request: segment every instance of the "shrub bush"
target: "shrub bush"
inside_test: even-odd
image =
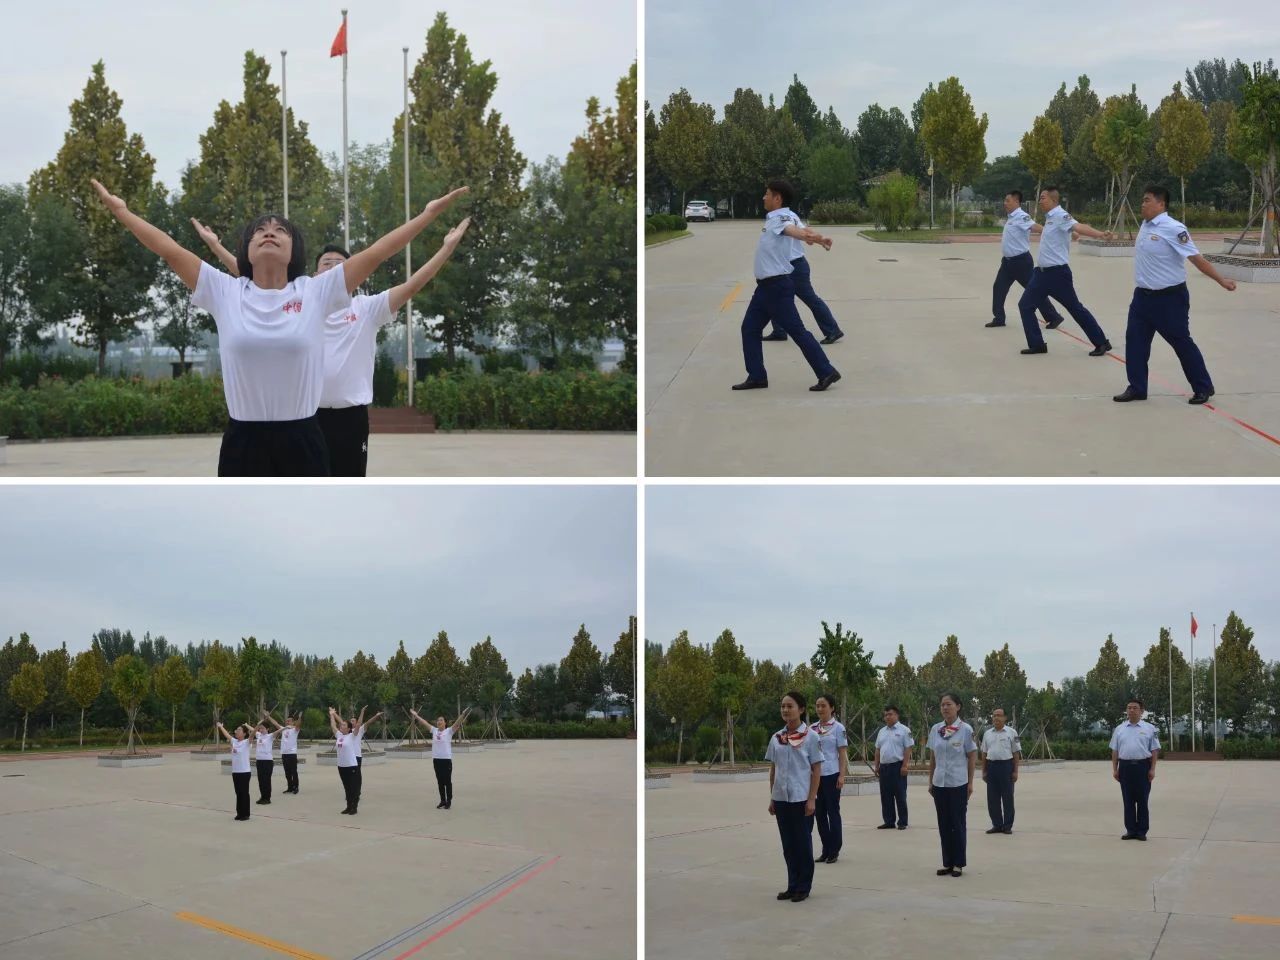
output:
[[[35,439],[220,432],[226,425],[227,415],[221,379],[187,376],[174,380],[102,380],[91,377],[72,383],[56,379],[42,379],[35,388],[23,389],[14,384],[0,387],[0,434],[15,439]]]
[[[913,210],[920,214],[916,181],[912,178],[897,174],[893,174],[883,183],[873,188],[868,195],[868,202],[875,226],[891,231],[900,230],[911,221],[911,215]]]
[[[42,377],[55,378],[69,382],[75,382],[96,374],[96,362],[88,358],[78,358],[64,353],[50,356],[27,352],[15,357],[8,357],[0,374],[0,384],[15,383],[20,387],[27,388],[36,386]]]
[[[505,371],[492,375],[470,373],[448,374],[422,380],[415,391],[415,402],[419,410],[433,415],[440,429],[616,430],[633,432],[636,428],[636,376],[622,372],[524,372]]]
[[[515,351],[494,351],[481,355],[481,369],[484,374],[496,374],[504,370],[513,370],[523,372],[526,368],[524,355]]]
[[[1225,758],[1231,760],[1257,759],[1280,760],[1280,740],[1269,738],[1259,738],[1239,739],[1227,737],[1222,740],[1222,753]]]
[[[375,361],[372,385],[373,391],[373,406],[387,407],[395,404],[398,382],[396,363],[385,350],[379,350],[376,356]]]
[[[652,224],[655,232],[674,231],[682,231],[687,229],[687,223],[682,216],[674,214],[655,214],[647,218],[646,224]]]
[[[809,212],[809,219],[811,223],[820,224],[855,224],[873,222],[873,216],[867,208],[850,201],[828,201],[815,204]]]

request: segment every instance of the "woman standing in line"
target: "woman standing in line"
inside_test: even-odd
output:
[[[845,727],[835,716],[835,703],[832,697],[824,694],[816,698],[815,706],[819,719],[812,727],[818,737],[823,759],[815,810],[818,831],[822,846],[821,854],[814,862],[832,864],[836,862],[842,846],[842,823],[840,809],[841,796],[847,773],[847,750],[848,742]]]
[[[960,877],[966,864],[967,804],[973,790],[977,746],[970,725],[959,718],[959,697],[948,692],[941,697],[940,708],[944,719],[930,729],[928,741],[930,756],[930,793],[934,798],[941,843],[943,867],[937,870],[937,876]]]
[[[260,795],[256,803],[260,805],[271,803],[272,786],[271,781],[274,766],[273,751],[275,732],[268,732],[265,716],[257,723],[256,734],[256,765]],[[272,720],[277,732],[283,729],[279,724]]]
[[[249,785],[251,777],[249,761],[249,750],[248,729],[243,725],[237,725],[233,736],[220,721],[217,726],[220,733],[226,737],[230,744],[233,782],[236,799],[236,815],[234,819],[238,821],[247,821],[250,817],[250,802]]]
[[[451,809],[453,793],[452,774],[452,741],[457,732],[461,729],[472,708],[468,707],[451,726],[447,725],[445,716],[438,717],[434,728],[412,709],[410,711],[415,720],[432,733],[432,757],[440,798],[437,809]]]
[[[809,897],[814,870],[812,831],[822,764],[822,754],[818,736],[802,719],[807,703],[802,693],[792,690],[781,698],[780,711],[784,726],[771,737],[765,757],[771,764],[769,813],[776,818],[788,874],[787,888],[777,894],[777,899],[801,902]]]
[[[346,806],[341,813],[345,815],[355,815],[358,801],[355,789],[355,778],[357,767],[355,755],[357,740],[352,734],[351,725],[349,721],[340,717],[336,710],[330,705],[329,714],[331,726],[335,739],[338,771],[344,790]]]

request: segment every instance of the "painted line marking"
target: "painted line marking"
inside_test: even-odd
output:
[[[193,913],[183,911],[175,914],[176,918],[265,948],[298,960],[330,960],[327,957],[237,928]]]
[[[734,301],[741,290],[743,283],[739,281],[722,302],[719,309],[720,312],[725,312]]]
[[[1235,915],[1231,919],[1236,922],[1255,924],[1280,926],[1280,917],[1268,917],[1241,915]]]

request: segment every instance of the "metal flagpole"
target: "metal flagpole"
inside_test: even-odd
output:
[[[1218,715],[1216,673],[1216,641],[1217,637],[1216,624],[1212,626],[1213,632],[1213,691],[1214,709],[1213,713],[1214,719],[1213,723],[1214,737],[1214,752],[1220,752],[1219,738]]]
[[[1195,753],[1195,670],[1194,647],[1194,630],[1191,631],[1190,652],[1191,674],[1191,751]],[[1194,621],[1194,613],[1192,612],[1191,617],[1193,623]]]
[[[1176,739],[1174,731],[1173,697],[1172,690],[1172,639],[1171,634],[1168,640],[1168,661],[1169,695],[1168,707],[1170,748],[1172,750],[1176,749]]]
[[[282,62],[282,141],[283,163],[283,214],[287,220],[289,214],[289,178],[288,155],[287,100],[287,50],[281,50]]]
[[[402,48],[404,61],[404,102],[403,125],[405,218],[407,223],[410,219],[409,113],[408,86],[408,57],[409,47]],[[414,404],[415,366],[413,334],[413,317],[412,296],[406,300],[406,347],[407,369],[407,403],[411,409]],[[405,275],[407,284],[411,276],[411,243],[405,245]]]
[[[348,102],[347,89],[349,34],[346,33],[348,10],[343,8],[343,28],[345,41],[343,53],[343,162],[344,184],[344,248],[350,251],[349,177],[348,152]]]

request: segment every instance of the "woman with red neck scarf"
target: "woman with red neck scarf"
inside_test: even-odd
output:
[[[817,734],[822,757],[821,775],[815,809],[816,821],[823,850],[815,862],[832,864],[836,862],[842,846],[842,823],[840,811],[840,800],[847,770],[847,737],[845,727],[835,717],[835,703],[832,697],[824,694],[816,698],[815,706],[819,719],[811,728]]]
[[[966,864],[966,819],[968,798],[972,795],[975,767],[976,745],[971,727],[959,718],[959,697],[948,692],[941,697],[940,707],[944,720],[931,728],[928,739],[930,755],[930,793],[934,798],[942,849],[942,868],[936,871],[938,876],[960,877]]]
[[[812,847],[812,831],[822,764],[822,754],[817,733],[803,721],[806,699],[800,692],[792,691],[782,696],[780,708],[784,726],[770,738],[765,759],[771,763],[770,780],[771,800],[768,813],[776,817],[788,874],[787,888],[776,896],[778,900],[803,901],[809,897],[814,870]]]

